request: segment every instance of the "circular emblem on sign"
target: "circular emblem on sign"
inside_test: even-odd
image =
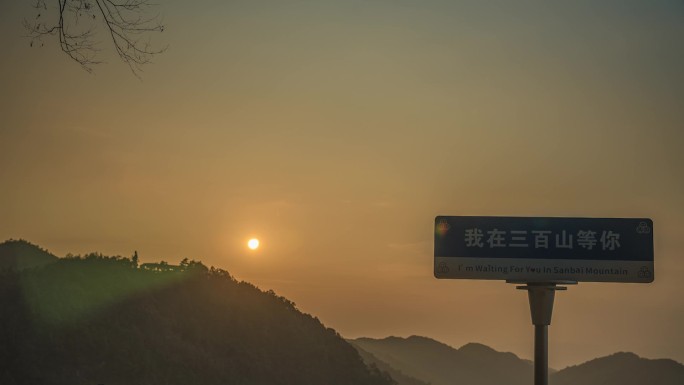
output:
[[[640,234],[649,234],[651,231],[651,229],[646,222],[640,222],[636,229],[636,232]]]
[[[450,226],[446,219],[442,219],[437,223],[436,227],[436,231],[440,236],[444,236],[450,228]]]
[[[440,262],[437,268],[437,272],[441,274],[447,274],[450,270],[446,263],[444,262]]]

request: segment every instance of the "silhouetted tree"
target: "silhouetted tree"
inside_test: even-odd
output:
[[[137,268],[139,263],[139,259],[137,251],[134,251],[134,254],[131,259],[132,263],[132,265],[136,268]]]
[[[73,60],[80,64],[86,71],[91,72],[93,65],[101,63],[97,58],[98,49],[95,34],[97,27],[103,28],[109,36],[116,52],[122,61],[126,63],[135,75],[139,76],[143,65],[150,63],[153,56],[162,52],[166,49],[153,49],[146,35],[152,32],[162,32],[164,28],[158,15],[145,16],[152,4],[149,0],[34,0],[35,16],[33,20],[24,19],[24,25],[29,33],[30,45],[44,45],[43,39],[47,36],[57,36],[62,51]]]
[[[184,269],[188,268],[189,262],[188,258],[184,258],[180,263],[180,265],[179,266]]]

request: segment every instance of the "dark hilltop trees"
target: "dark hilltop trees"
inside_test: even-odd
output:
[[[59,259],[56,256],[34,244],[22,239],[17,240],[11,239],[0,244],[0,271],[5,270],[21,270],[29,268],[41,266],[55,262]]]

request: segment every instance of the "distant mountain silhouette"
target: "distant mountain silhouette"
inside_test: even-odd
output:
[[[384,339],[358,338],[350,342],[358,348],[369,353],[360,355],[368,362],[373,362],[378,367],[393,375],[397,372],[401,375],[394,378],[401,385],[414,385],[410,382],[402,382],[401,376],[409,376],[413,380],[425,382],[435,385],[473,385],[528,384],[532,383],[533,366],[531,361],[523,360],[510,353],[500,353],[482,344],[470,343],[456,349],[429,338],[413,336],[408,338],[389,337]],[[641,358],[632,353],[617,353],[610,356],[599,358],[555,372],[551,370],[550,385],[684,385],[684,365],[672,360],[664,359],[653,360]]]
[[[605,357],[595,359],[579,365],[566,368],[554,374],[550,380],[550,385],[573,385],[577,384],[590,385],[680,385],[684,384],[684,365],[670,359],[657,359],[653,360],[642,358],[632,353],[621,352]]]
[[[227,272],[187,260],[172,269],[142,269],[132,259],[91,254],[86,256],[60,259],[39,269],[0,272],[0,385],[100,384],[113,385],[155,384],[290,385],[392,385],[394,381],[376,368],[365,364],[357,351],[333,330],[322,325],[319,320],[298,310],[293,303],[271,291],[264,292],[249,283],[236,281]]]
[[[23,240],[8,240],[0,244],[0,271],[8,269],[15,270],[21,270],[29,268],[37,267],[56,262],[59,258],[40,247]]]
[[[433,385],[452,385],[456,384],[473,385],[496,385],[500,384],[515,385],[529,385],[532,381],[533,369],[530,362],[519,358],[512,353],[504,353],[496,351],[482,344],[471,343],[457,349],[426,337],[412,336],[407,338],[391,337],[380,339],[361,338],[350,341],[356,346],[370,353],[379,360],[384,361],[387,365],[403,374]],[[377,364],[381,368],[385,369],[381,364]]]

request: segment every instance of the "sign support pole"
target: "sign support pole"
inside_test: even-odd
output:
[[[556,286],[559,284],[575,284],[578,282],[570,281],[540,282],[524,282],[506,281],[509,283],[524,283],[526,286],[517,286],[516,288],[522,290],[526,290],[528,293],[532,322],[535,328],[534,343],[534,385],[548,385],[548,327],[551,323],[555,291],[560,290],[566,290],[567,288],[563,286]]]

